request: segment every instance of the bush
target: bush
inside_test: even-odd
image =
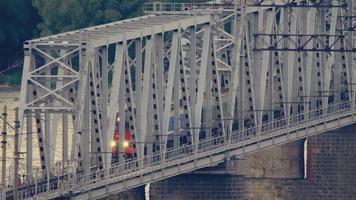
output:
[[[0,74],[0,84],[18,85],[22,84],[21,83],[22,73],[22,69],[20,68],[16,68],[18,69],[13,69],[6,72],[2,74]]]

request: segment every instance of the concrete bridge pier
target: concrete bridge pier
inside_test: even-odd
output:
[[[103,200],[145,200],[145,186],[142,186],[123,192],[107,197],[100,199]]]

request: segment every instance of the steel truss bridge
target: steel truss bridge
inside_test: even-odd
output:
[[[101,198],[145,184],[220,163],[233,156],[241,156],[269,147],[289,142],[342,127],[356,122],[355,86],[356,82],[356,0],[322,0],[310,1],[250,0],[231,4],[181,4],[149,3],[144,6],[146,16],[139,17],[27,41],[24,45],[25,56],[20,100],[21,134],[20,141],[23,145],[26,180],[21,183],[8,181],[7,190],[7,200],[17,196],[21,199],[31,198],[50,199],[60,197],[79,199]],[[113,153],[111,144],[116,130],[121,138],[125,138],[125,132],[131,133],[131,140],[124,145],[122,139],[117,146],[118,153]],[[34,167],[33,158],[37,154],[40,158],[40,170]],[[133,150],[130,157],[124,153],[127,146]]]

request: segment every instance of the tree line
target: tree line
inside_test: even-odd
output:
[[[19,81],[21,73],[21,69],[15,69],[21,67],[23,58],[23,42],[29,39],[58,33],[110,22],[140,15],[142,14],[142,3],[153,0],[0,0],[0,83],[7,82],[3,79],[11,78],[11,74],[15,73],[13,82]],[[203,2],[208,0],[163,0],[166,2]],[[5,75],[7,73],[10,75]]]
[[[109,22],[139,15],[141,11],[142,0],[0,0],[0,72],[21,62],[23,56],[22,47],[25,40],[33,38],[72,30]]]

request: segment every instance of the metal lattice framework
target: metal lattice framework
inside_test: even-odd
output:
[[[250,1],[237,4],[145,4],[146,12],[150,15],[33,40],[26,42],[20,106],[21,127],[26,134],[20,140],[26,143],[26,187],[19,189],[21,198],[28,198],[36,194],[43,199],[72,194],[74,198],[98,198],[147,183],[219,163],[233,155],[240,155],[341,127],[355,122],[356,47],[354,27],[355,1],[320,0],[316,1]],[[118,153],[113,153],[111,144],[116,130],[121,138],[126,138],[126,132],[130,133],[130,142],[124,145],[120,142],[117,146]],[[33,167],[33,149],[38,150],[40,158],[40,171],[35,173]],[[55,151],[59,147],[61,155],[61,164],[55,164]],[[130,157],[124,153],[127,147],[133,150]],[[60,148],[56,139],[60,132],[62,136]],[[8,188],[10,197],[12,188]]]

